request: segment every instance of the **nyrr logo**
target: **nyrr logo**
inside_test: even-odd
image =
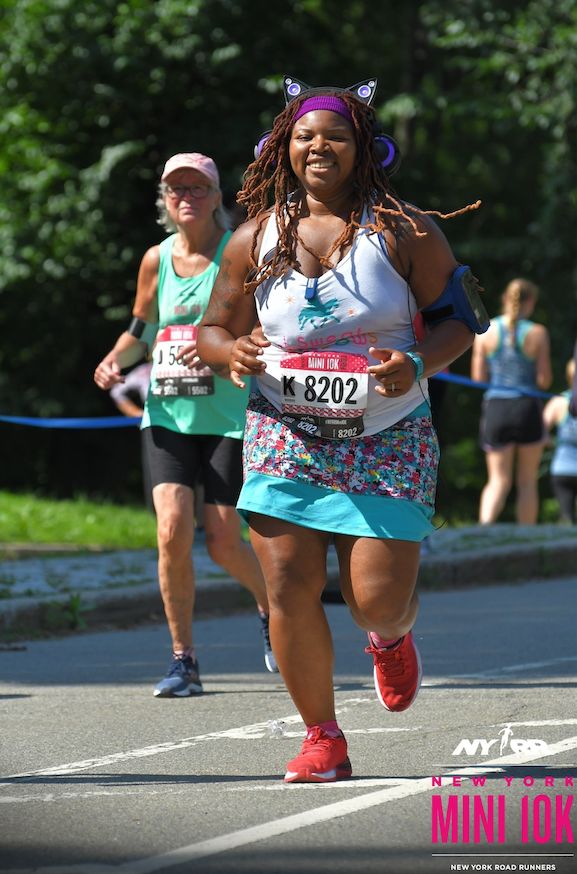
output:
[[[499,755],[503,755],[504,751],[508,746],[513,753],[529,753],[542,752],[547,755],[549,751],[547,743],[539,739],[528,739],[512,738],[513,732],[511,724],[507,723],[498,733],[501,736],[489,740],[483,739],[462,739],[453,752],[453,756],[467,755],[473,757],[480,755],[485,756],[489,755],[495,744],[499,744]]]

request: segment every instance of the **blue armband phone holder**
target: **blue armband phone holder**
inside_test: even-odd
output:
[[[480,296],[480,285],[468,265],[460,265],[453,273],[439,298],[432,304],[421,310],[424,322],[431,327],[448,319],[453,319],[463,322],[472,331],[476,334],[482,334],[489,328],[490,320]]]

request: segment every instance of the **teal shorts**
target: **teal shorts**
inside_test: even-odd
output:
[[[439,450],[428,404],[423,403],[407,417],[375,435],[340,441],[304,438],[279,421],[277,410],[260,395],[251,395],[248,406],[243,452],[244,482],[236,509],[247,520],[252,512],[267,515],[317,530],[363,537],[420,541],[432,532]]]

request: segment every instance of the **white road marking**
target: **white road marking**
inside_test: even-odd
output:
[[[520,727],[531,727],[552,726],[577,725],[577,718],[570,718],[568,719],[562,719],[540,720],[516,722],[503,722],[491,725],[490,727],[497,727],[505,725]]]
[[[4,874],[87,874],[151,874],[178,865],[186,864],[202,858],[213,856],[307,827],[356,813],[380,805],[440,788],[432,786],[431,776],[408,781],[373,792],[319,807],[182,847],[151,857],[118,865],[72,865],[27,869],[13,869]],[[522,765],[546,757],[564,753],[577,748],[577,735],[550,745],[547,751],[534,751],[529,754],[512,754],[470,767],[455,769],[445,774],[446,777],[489,772],[504,765]]]
[[[89,799],[93,797],[127,795],[138,795],[145,794],[147,797],[162,794],[162,790],[156,789],[151,790],[144,781],[137,787],[128,788],[119,786],[112,789],[34,793],[19,795],[10,795],[0,796],[0,804],[19,804],[33,802],[51,803],[73,799]],[[405,781],[401,778],[362,778],[357,780],[348,780],[325,785],[330,789],[367,788],[391,785],[396,785]],[[292,791],[280,779],[277,783],[270,785],[263,785],[259,782],[252,785],[224,787],[221,791],[234,792]],[[319,788],[317,784],[294,784],[294,789],[314,790]],[[190,792],[196,790],[205,792],[205,784],[187,785],[186,791]],[[184,789],[179,790],[169,786],[167,781],[165,792],[185,791]]]
[[[294,714],[277,720],[256,723],[238,727],[130,750],[37,770],[8,775],[0,777],[0,788],[5,788],[13,784],[4,782],[38,776],[64,776],[133,759],[149,757],[181,749],[186,749],[206,741],[228,739],[251,740],[275,736],[271,732],[271,723],[286,725],[300,724],[303,728],[298,732],[283,732],[283,736],[292,737],[304,737],[304,728],[300,715]],[[340,702],[336,710],[337,715],[342,715],[357,706],[369,703],[373,705],[375,701],[374,697],[354,697]],[[422,726],[415,726],[410,728],[362,729],[347,731],[347,733],[369,733],[419,731]]]
[[[577,662],[577,655],[574,656],[560,657],[553,659],[534,662],[523,663],[499,667],[479,672],[459,674],[453,675],[452,679],[468,679],[497,677],[501,675],[506,675],[511,673],[528,671],[557,665],[569,662]]]
[[[387,728],[380,725],[375,728],[347,728],[346,733],[347,737],[351,734],[389,734],[393,732],[396,734],[403,731],[421,731],[421,725],[408,728]],[[249,736],[241,734],[239,729],[239,734],[227,735],[227,737],[233,737],[237,740],[253,740],[254,738],[271,737],[270,731],[266,731],[261,734],[255,734],[254,732]],[[300,731],[287,731],[283,729],[278,736],[289,737],[304,738],[304,732]]]
[[[358,788],[365,789],[380,786],[395,786],[407,782],[412,782],[410,778],[402,778],[394,777],[392,778],[371,778],[349,779],[332,783],[323,784],[321,791],[342,790],[346,790],[352,788]],[[265,791],[278,791],[291,792],[299,789],[305,791],[310,791],[319,790],[319,784],[309,783],[297,783],[293,784],[289,787],[279,780],[279,782],[271,785],[237,786],[227,787],[223,790],[228,792]]]
[[[147,797],[160,794],[159,790],[150,790],[148,786],[143,785],[141,789],[118,787],[113,790],[91,790],[80,792],[67,791],[60,793],[48,792],[50,793],[39,793],[16,796],[4,796],[0,797],[0,804],[17,804],[29,802],[43,802],[47,803],[73,799],[84,799],[104,796],[133,795],[142,794],[143,788]]]

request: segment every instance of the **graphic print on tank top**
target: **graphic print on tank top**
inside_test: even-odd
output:
[[[298,318],[299,327],[302,330],[309,328],[317,330],[323,327],[330,322],[333,321],[340,323],[340,319],[334,313],[339,307],[340,303],[335,297],[323,303],[316,298],[306,305],[300,312]]]
[[[415,345],[412,323],[417,311],[415,298],[405,279],[394,269],[378,236],[360,230],[347,254],[330,270],[317,277],[307,277],[293,268],[266,279],[254,290],[257,316],[269,345],[261,351],[265,370],[254,379],[259,391],[278,413],[285,425],[303,436],[339,440],[375,434],[403,419],[427,399],[426,379],[416,383],[398,397],[384,397],[376,391],[378,382],[367,369],[380,360],[369,349],[408,351]],[[260,252],[265,253],[279,241],[275,217],[272,213],[266,225]]]

